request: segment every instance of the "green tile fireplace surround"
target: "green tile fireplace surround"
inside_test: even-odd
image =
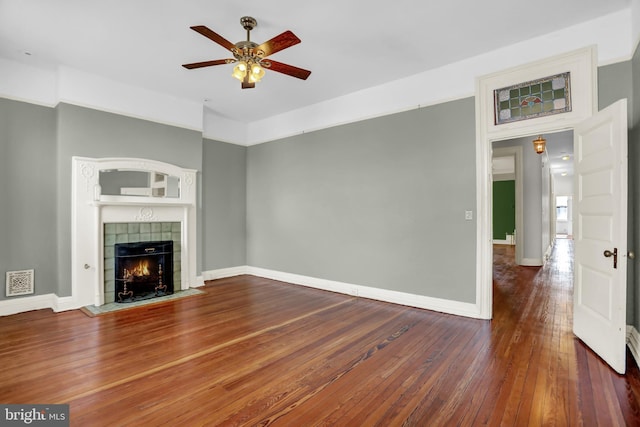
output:
[[[173,241],[173,286],[176,291],[181,289],[181,222],[136,222],[134,223],[104,223],[104,303],[111,303],[115,301],[115,268],[114,245],[118,243],[128,243],[158,241]]]

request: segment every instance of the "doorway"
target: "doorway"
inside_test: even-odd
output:
[[[504,257],[512,257],[511,263],[519,267],[541,267],[546,263],[553,252],[560,227],[557,225],[562,221],[565,230],[570,221],[566,220],[570,213],[566,205],[573,195],[573,131],[562,131],[543,135],[546,140],[546,149],[541,155],[534,151],[532,142],[538,135],[534,133],[530,136],[492,142],[492,151],[493,155],[492,168],[493,191],[492,196],[492,213],[494,228],[493,252],[494,268],[492,276],[495,280],[496,256],[504,263]],[[495,239],[496,215],[496,198],[501,197],[496,192],[496,179],[514,179],[518,182],[517,189],[519,223],[515,230],[516,240],[519,245],[519,253],[512,248],[503,246],[504,242]],[[513,171],[505,170],[501,161],[496,162],[496,158],[500,159],[511,153],[517,153],[518,161]],[[571,258],[563,261],[573,266],[573,252],[569,251]],[[563,193],[562,197],[557,196],[558,192]],[[569,236],[566,230],[563,235]]]
[[[517,138],[534,138],[541,133],[547,135],[572,129],[597,112],[597,70],[596,63],[597,53],[593,46],[498,72],[479,78],[476,87],[477,174],[478,189],[477,206],[479,222],[477,236],[478,244],[476,298],[478,317],[488,319],[493,318],[492,271],[493,267],[491,229],[492,214],[491,209],[491,165],[493,142]],[[542,78],[567,72],[571,74],[571,111],[556,115],[549,115],[504,124],[496,122],[496,94],[498,90]],[[551,232],[554,222],[548,221],[539,227],[544,229],[551,240]],[[551,201],[543,207],[547,214],[540,213],[541,217],[546,217],[552,209]],[[523,257],[526,261],[528,250],[524,247]],[[531,144],[524,152],[534,151]],[[536,243],[540,249],[542,244]],[[522,232],[527,232],[527,226]]]
[[[494,230],[492,233],[492,241],[502,240],[506,243],[514,246],[515,260],[517,264],[522,263],[522,251],[524,239],[524,235],[519,236],[519,234],[524,232],[523,221],[523,154],[522,147],[513,145],[494,148],[493,152],[492,167],[492,182],[495,187],[495,180],[502,182],[512,182],[514,195],[513,206],[513,226],[502,224],[502,228],[504,232],[504,237],[499,235],[500,231],[496,230],[494,225]]]
[[[555,239],[571,239],[573,232],[572,207],[572,202],[573,198],[572,195],[566,196],[568,195],[560,196],[556,195],[555,200]]]
[[[492,144],[496,141],[542,133],[549,134],[563,130],[574,130],[574,154],[580,161],[573,162],[576,172],[576,195],[574,217],[579,218],[573,225],[579,228],[574,232],[575,244],[574,264],[575,268],[573,333],[620,373],[625,372],[625,333],[627,229],[627,100],[623,99],[598,112],[596,53],[592,47],[581,50],[480,78],[477,85],[476,132],[477,137],[478,217],[478,275],[476,300],[480,318],[490,319],[493,315],[492,261],[491,222],[491,158]],[[497,112],[507,111],[504,117],[509,118],[510,106],[515,105],[502,100],[502,94],[511,95],[511,88],[528,87],[539,79],[561,73],[563,69],[571,76],[571,110],[555,115],[518,118],[507,125],[497,119]],[[552,202],[542,204],[541,220],[545,222],[555,207],[555,197]],[[555,220],[542,225],[543,233],[554,234]],[[519,88],[517,96],[523,96]]]
[[[561,194],[568,197],[573,196],[573,131],[545,132],[546,150],[538,155],[533,149],[532,141],[536,138],[537,134],[531,136],[492,142],[493,161],[492,178],[494,189],[496,179],[514,179],[516,184],[516,213],[515,242],[516,246],[515,261],[517,265],[530,266],[542,266],[550,254],[556,234],[557,220],[556,195]],[[506,155],[515,155],[514,174],[497,168],[495,158],[501,158]],[[492,217],[495,221],[494,207],[492,202]],[[493,203],[498,195],[492,194]]]

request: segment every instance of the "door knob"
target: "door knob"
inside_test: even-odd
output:
[[[635,259],[635,255],[634,251],[629,251],[627,255],[629,259]]]
[[[614,256],[613,257],[613,267],[616,268],[617,268],[617,248],[614,248],[613,252],[612,252],[609,250],[605,250],[603,254],[606,258]]]

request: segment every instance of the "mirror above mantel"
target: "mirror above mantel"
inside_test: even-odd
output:
[[[180,198],[180,177],[155,171],[128,169],[111,169],[107,170],[100,170],[99,175],[100,195],[115,196],[136,196],[151,197],[174,198]]]

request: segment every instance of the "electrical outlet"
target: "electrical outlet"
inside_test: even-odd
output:
[[[472,220],[473,218],[473,211],[469,210],[468,210],[466,211],[465,212],[465,220]]]

